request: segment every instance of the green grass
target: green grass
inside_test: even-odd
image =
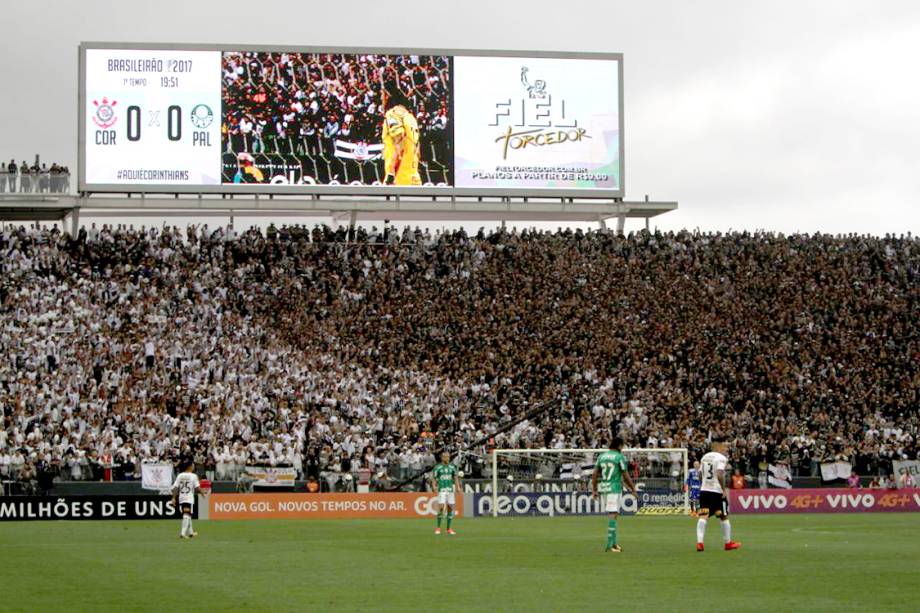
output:
[[[699,554],[693,550],[695,520],[684,517],[621,517],[619,531],[624,554],[603,554],[606,518],[458,519],[456,537],[433,536],[433,520],[195,522],[200,538],[190,542],[177,540],[178,522],[29,522],[0,524],[0,610],[182,611],[203,610],[288,611],[321,610],[555,610],[768,611],[916,610],[920,586],[920,514],[734,516],[734,537],[745,544],[739,552],[723,552],[715,520],[710,520],[706,552]]]

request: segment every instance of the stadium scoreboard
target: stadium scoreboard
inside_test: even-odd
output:
[[[83,192],[233,193],[623,197],[622,55],[612,54],[288,47],[284,48],[86,43],[80,45],[79,144],[79,189]]]

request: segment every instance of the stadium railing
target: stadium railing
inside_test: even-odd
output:
[[[71,173],[66,173],[55,174],[45,173],[23,175],[22,173],[11,174],[6,171],[0,171],[0,195],[14,196],[18,194],[26,194],[71,193]]]

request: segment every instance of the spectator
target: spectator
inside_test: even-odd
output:
[[[155,345],[152,339],[148,339],[145,343],[145,368],[149,371],[155,368]]]
[[[50,170],[44,162],[39,169],[37,163],[34,168],[38,170],[38,182],[39,188],[37,191],[44,193],[50,191],[51,185],[51,177]]]
[[[4,481],[12,479],[12,456],[9,450],[5,448],[5,443],[0,450],[0,480]]]
[[[37,162],[29,167],[30,180],[31,186],[31,190],[33,193],[37,193],[41,192],[41,168]]]
[[[23,487],[23,493],[26,495],[36,495],[38,491],[37,472],[34,466],[31,462],[25,462],[20,470],[18,478]]]
[[[24,193],[28,193],[32,191],[31,169],[25,161],[23,161],[19,169],[20,185],[20,192]]]
[[[40,495],[45,496],[49,496],[54,484],[54,480],[59,476],[60,462],[56,457],[49,462],[41,462],[37,480],[38,490]]]
[[[741,473],[740,469],[735,469],[734,473],[731,480],[731,489],[744,489],[746,485],[745,482],[745,478]]]
[[[64,192],[62,181],[62,169],[55,161],[49,169],[50,190],[53,192]]]
[[[9,192],[12,193],[16,192],[17,179],[18,171],[17,166],[14,159],[12,158],[7,166],[7,173],[9,188]]]
[[[855,471],[851,471],[851,475],[847,478],[847,487],[851,489],[861,489],[861,483],[859,477]]]

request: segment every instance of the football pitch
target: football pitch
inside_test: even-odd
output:
[[[710,520],[705,553],[695,552],[695,520],[687,517],[621,517],[618,532],[623,554],[604,554],[606,519],[578,517],[456,520],[457,536],[433,535],[434,520],[195,522],[200,537],[190,542],[178,540],[179,521],[65,522],[0,523],[0,609],[30,611],[166,611],[227,610],[250,611],[401,610],[582,611],[586,610],[739,611],[791,610],[814,611],[917,611],[920,594],[920,514],[733,516],[734,537],[745,545],[737,552],[723,552],[716,520]]]

